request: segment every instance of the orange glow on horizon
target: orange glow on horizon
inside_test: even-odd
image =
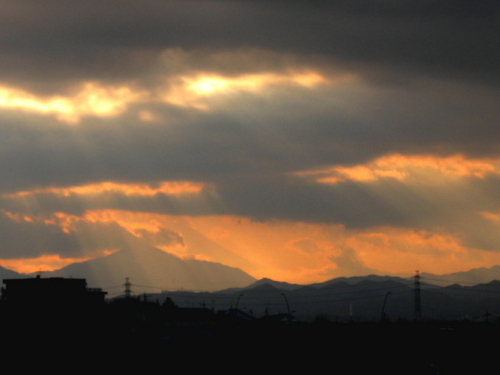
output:
[[[88,258],[62,258],[58,255],[44,255],[37,258],[11,259],[0,259],[0,266],[19,273],[28,274],[43,271],[53,271],[64,267],[74,263],[83,262],[94,258],[86,257]],[[111,251],[107,254],[113,253]]]
[[[356,276],[371,273],[374,268],[383,273],[413,273],[416,268],[435,274],[463,271],[479,267],[490,267],[500,263],[500,253],[469,248],[461,244],[459,239],[452,236],[410,229],[388,227],[362,230],[348,230],[341,225],[278,221],[266,222],[255,222],[249,219],[235,216],[213,216],[193,217],[143,213],[113,210],[87,211],[84,219],[96,222],[116,222],[132,233],[138,230],[145,230],[154,234],[162,230],[173,230],[184,237],[184,245],[175,244],[155,245],[163,250],[186,259],[192,258],[217,262],[242,269],[257,278],[269,277],[273,279],[304,284],[323,281],[340,276]]]
[[[485,251],[464,246],[459,239],[449,234],[442,234],[403,228],[384,227],[361,230],[350,230],[341,225],[279,221],[255,222],[246,218],[234,216],[203,216],[198,217],[178,216],[115,210],[87,211],[83,217],[58,213],[50,224],[58,225],[67,230],[78,231],[78,226],[73,225],[78,221],[86,221],[94,223],[117,223],[142,241],[185,259],[195,259],[216,262],[241,269],[258,279],[266,277],[277,280],[303,284],[325,281],[339,276],[362,276],[378,270],[380,274],[401,273],[412,274],[415,269],[436,274],[450,273],[500,264],[500,252]],[[48,255],[33,259],[0,259],[1,266],[25,273],[54,270],[72,263],[95,258],[95,256],[80,259],[62,258],[56,255]],[[171,233],[182,238],[182,242],[172,240]],[[108,254],[113,251],[103,249],[99,254]],[[163,244],[161,234],[166,234]],[[149,243],[151,239],[159,242]]]

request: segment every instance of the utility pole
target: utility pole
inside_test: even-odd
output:
[[[415,293],[415,301],[414,320],[421,320],[421,311],[420,290],[420,277],[419,272],[417,269],[415,277],[414,275],[415,283],[414,281]]]

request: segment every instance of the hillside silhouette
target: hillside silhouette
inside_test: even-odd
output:
[[[255,281],[253,277],[238,269],[217,263],[192,259],[183,259],[148,245],[142,245],[141,247],[125,248],[107,256],[69,265],[59,270],[44,273],[44,277],[71,277],[86,278],[89,284],[103,287],[110,286],[122,285],[127,277],[133,280],[134,284],[144,286],[139,290],[135,290],[136,293],[149,292],[157,292],[162,289],[169,290],[193,290],[214,291],[236,286],[243,287]]]

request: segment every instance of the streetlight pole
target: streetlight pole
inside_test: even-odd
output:
[[[242,295],[244,294],[239,294],[237,299],[236,308],[235,307],[236,311],[238,309],[239,301],[240,301],[240,297],[244,296]]]
[[[385,296],[383,305],[382,309],[381,318],[381,322],[385,321],[386,317],[385,316],[385,308],[387,299],[389,294],[393,294],[390,292],[391,291],[387,292]]]
[[[290,308],[287,297],[286,296],[284,293],[281,293],[281,294],[284,298],[286,302],[288,313],[288,319],[290,323],[291,320],[291,313]]]

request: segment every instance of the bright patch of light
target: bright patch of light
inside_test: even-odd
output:
[[[277,85],[292,84],[309,87],[323,83],[327,83],[328,79],[315,72],[293,72],[286,74],[264,73],[258,74],[244,75],[236,77],[228,77],[213,75],[210,76],[200,75],[193,77],[182,77],[186,89],[198,95],[203,95],[232,90],[257,90],[269,85]]]
[[[208,94],[225,89],[226,88],[230,87],[230,81],[217,77],[203,77],[197,80],[193,80],[185,79],[187,85],[187,89],[194,92],[199,95]]]
[[[83,84],[79,91],[74,96],[55,96],[48,98],[41,98],[30,93],[6,86],[0,86],[0,107],[11,109],[17,109],[45,114],[53,114],[61,121],[72,123],[77,123],[82,116],[90,115],[97,116],[113,116],[122,113],[126,108],[129,103],[140,100],[144,97],[145,93],[136,93],[131,88],[124,86],[117,87],[109,86],[105,86],[97,82],[88,82]]]
[[[356,78],[352,75],[344,75],[335,79],[329,78],[317,72],[311,71],[291,71],[279,74],[277,73],[270,73],[248,74],[237,76],[227,76],[212,74],[200,73],[190,76],[185,76],[179,77],[178,83],[171,86],[166,93],[162,95],[164,100],[169,103],[180,106],[191,107],[205,110],[209,109],[209,104],[203,99],[207,99],[212,95],[241,92],[258,93],[272,87],[279,87],[290,86],[301,87],[309,89],[319,85],[343,83],[350,82]]]

